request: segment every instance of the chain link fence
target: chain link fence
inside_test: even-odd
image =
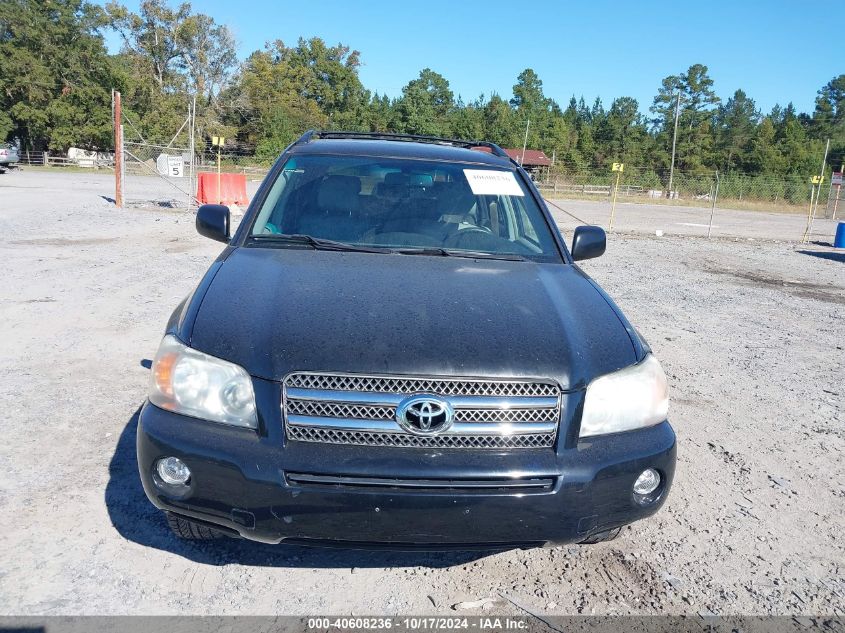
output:
[[[193,151],[190,146],[190,140],[177,135],[171,144],[156,144],[137,139],[130,141],[124,141],[123,148],[125,179],[125,201],[135,205],[147,203],[162,206],[194,208],[198,205],[198,177],[202,173],[242,174],[250,182],[260,182],[268,174],[269,164],[256,158],[251,148],[237,143],[226,142],[220,149],[213,145],[211,140],[195,140]],[[150,177],[155,177],[151,185]]]
[[[190,113],[182,126],[175,125],[169,142],[149,142],[127,120],[123,148],[125,180],[124,197],[126,203],[136,206],[150,205],[187,209],[196,208],[198,173],[242,174],[247,180],[247,194],[250,199],[274,160],[256,154],[255,147],[227,139],[219,149],[210,139],[191,134]],[[676,170],[670,175],[669,170],[626,164],[620,177],[617,197],[619,202],[634,202],[664,209],[661,213],[672,215],[682,222],[688,221],[683,209],[761,211],[807,216],[812,188],[810,178],[796,175],[783,177],[740,173],[690,172]],[[608,168],[576,168],[559,164],[531,172],[546,199],[592,201],[610,204],[617,175]],[[818,204],[812,216],[820,220],[841,219],[845,213],[845,187],[834,185],[828,180],[818,192]],[[103,170],[113,170],[114,160],[94,161],[34,153],[21,162],[41,166],[91,166]]]
[[[675,171],[671,178],[671,191],[669,187],[670,175],[668,171],[626,165],[619,182],[618,196],[628,201],[697,205],[710,205],[715,198],[720,206],[727,208],[792,212],[803,212],[809,204],[811,185],[809,179],[798,176],[779,177],[738,173],[689,173]],[[537,185],[546,193],[562,198],[593,199],[611,196],[617,175],[608,169],[556,170],[552,169],[537,173]]]
[[[664,171],[626,165],[619,184],[618,197],[624,201],[662,204],[710,206],[714,199],[721,208],[798,213],[804,213],[809,205],[811,186],[809,179],[798,176],[779,177],[738,173],[718,174],[714,173],[696,174],[674,171],[671,194],[668,187],[669,175]],[[126,142],[128,175],[154,175],[161,162],[158,157],[162,154],[172,157],[184,157],[183,177],[164,176],[174,189],[187,195],[189,191],[196,195],[196,173],[201,172],[218,172],[218,148],[208,139],[196,144],[191,165],[190,148]],[[535,174],[536,183],[544,193],[553,197],[592,200],[611,197],[616,175],[605,169],[560,172],[549,170]],[[260,181],[266,176],[272,162],[256,156],[252,146],[228,142],[220,149],[219,166],[222,173],[243,174],[250,181]],[[829,184],[822,188],[819,210],[821,217],[831,217],[837,193]],[[827,207],[822,203],[829,198]]]
[[[828,197],[821,216],[826,219],[845,221],[845,186],[839,184],[835,185],[831,184],[828,191]],[[820,215],[822,212],[822,208],[820,207]],[[822,190],[822,195],[825,193]]]
[[[251,146],[227,141],[220,150],[220,161],[221,171],[228,173],[244,174],[249,179],[255,179],[262,180],[267,174],[273,161],[264,161],[256,156]],[[196,159],[197,171],[217,171],[218,150],[209,139],[204,142],[197,144]]]

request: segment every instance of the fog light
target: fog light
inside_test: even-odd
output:
[[[156,467],[157,475],[166,483],[172,485],[184,485],[190,480],[191,472],[185,463],[175,457],[166,457],[158,461]]]
[[[652,493],[657,489],[660,484],[661,479],[660,475],[656,470],[649,468],[641,473],[634,484],[633,489],[634,493],[641,495],[647,495]]]

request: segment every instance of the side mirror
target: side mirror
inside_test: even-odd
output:
[[[228,206],[213,204],[206,204],[200,206],[197,211],[196,220],[196,229],[198,233],[204,236],[217,241],[228,243],[230,239],[230,212]]]
[[[604,230],[597,226],[580,226],[575,229],[572,244],[571,253],[573,260],[577,261],[600,257],[606,251],[606,235]]]

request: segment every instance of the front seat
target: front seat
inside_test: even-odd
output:
[[[316,212],[312,212],[300,219],[297,232],[317,237],[342,241],[358,240],[361,236],[360,209],[359,194],[362,186],[359,177],[335,175],[325,178],[318,187],[316,199]]]

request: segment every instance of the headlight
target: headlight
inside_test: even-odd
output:
[[[668,412],[668,386],[666,377],[659,362],[650,353],[642,362],[637,365],[600,377],[591,382],[587,389],[580,430],[580,437],[584,437],[630,430],[655,425],[666,419]]]
[[[149,399],[154,405],[181,414],[236,426],[257,428],[256,408],[252,382],[246,371],[238,365],[213,357],[186,346],[169,334],[162,341],[152,366]]]

